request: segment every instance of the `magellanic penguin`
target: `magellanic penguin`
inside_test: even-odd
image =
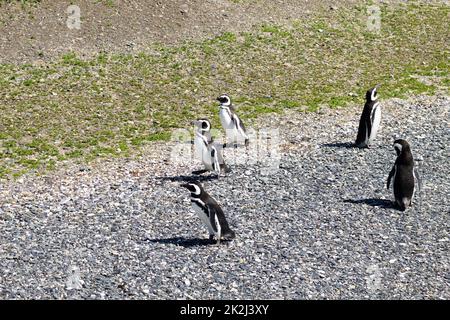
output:
[[[394,148],[397,154],[397,158],[393,167],[389,174],[387,182],[387,189],[389,189],[392,177],[393,179],[393,187],[395,202],[402,211],[406,210],[406,207],[411,206],[415,191],[415,182],[417,182],[420,191],[421,182],[418,174],[414,168],[414,160],[411,151],[410,146],[406,140],[400,139],[394,141]]]
[[[227,142],[233,144],[237,146],[239,142],[244,142],[247,147],[249,143],[249,139],[244,125],[242,121],[235,112],[235,110],[233,106],[230,97],[225,94],[218,97],[217,99],[220,103],[220,108],[219,115],[221,123],[226,132]]]
[[[371,144],[374,140],[378,131],[381,119],[381,108],[380,104],[377,100],[378,96],[377,90],[379,86],[378,85],[373,88],[367,91],[366,96],[366,102],[360,119],[357,137],[355,144],[358,148],[369,148]]]
[[[222,173],[227,173],[231,170],[225,165],[224,159],[222,153],[222,146],[214,142],[210,132],[211,126],[209,120],[205,119],[198,119],[198,120],[191,122],[196,126],[194,142],[195,152],[197,157],[201,159],[205,169],[192,172],[195,174],[201,174],[210,171],[214,171],[219,175]]]
[[[213,198],[206,192],[198,181],[181,184],[181,187],[187,188],[191,193],[191,202],[195,211],[208,229],[209,235],[209,239],[213,240],[215,235],[218,244],[220,244],[221,239],[227,240],[231,240],[235,238],[235,233],[230,228],[223,212],[221,208],[214,198]]]

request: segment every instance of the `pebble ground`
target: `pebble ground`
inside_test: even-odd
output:
[[[237,239],[218,246],[209,243],[207,231],[191,208],[188,192],[178,185],[200,166],[198,162],[174,163],[168,155],[174,145],[161,143],[149,146],[140,158],[103,160],[87,165],[73,165],[43,176],[27,175],[13,182],[1,182],[0,190],[0,299],[9,299],[289,299],[449,299],[449,164],[449,119],[450,97],[443,95],[434,97],[416,96],[406,100],[394,99],[383,102],[382,127],[372,149],[351,149],[362,105],[335,110],[326,109],[317,113],[290,113],[260,119],[257,128],[278,128],[280,132],[280,164],[271,172],[267,172],[267,157],[245,164],[233,164],[232,150],[225,149],[225,155],[232,169],[232,173],[218,179],[206,175],[203,179],[204,187],[221,204]],[[404,138],[410,142],[423,182],[423,188],[417,195],[412,209],[402,213],[391,206],[392,190],[386,190],[386,179],[395,159],[392,144],[395,138]]]

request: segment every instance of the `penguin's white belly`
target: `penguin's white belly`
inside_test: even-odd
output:
[[[230,115],[226,110],[222,109],[219,114],[221,123],[226,132],[227,141],[236,142],[244,142],[247,138],[247,137],[243,131],[238,128],[237,128],[235,123],[230,116]]]
[[[211,170],[213,170],[213,163],[211,157],[210,151],[206,145],[205,144],[204,140],[200,137],[195,137],[194,141],[195,151],[196,157],[201,160],[206,169]]]
[[[194,201],[192,204],[194,210],[200,218],[201,220],[206,226],[208,230],[209,234],[214,235],[215,233],[208,217],[199,205],[197,205]]]
[[[224,129],[227,130],[234,129],[234,124],[227,110],[223,109],[221,109],[219,115],[221,123]]]
[[[211,157],[211,155],[208,148],[205,147],[203,151],[202,162],[204,164],[205,168],[212,171],[213,169],[213,160]]]
[[[229,114],[226,110],[222,109],[219,115],[222,126],[225,130],[226,138],[228,142],[235,142],[238,136],[238,132],[236,126],[235,128],[235,124]]]
[[[368,138],[368,144],[371,144],[375,138],[379,129],[380,124],[381,120],[381,109],[378,104],[373,109],[371,117],[372,125],[370,134]]]
[[[206,147],[202,138],[196,136],[194,140],[195,154],[198,159],[202,159],[204,150],[202,149],[206,149]]]

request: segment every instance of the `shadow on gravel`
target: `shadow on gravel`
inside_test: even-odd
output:
[[[350,142],[346,142],[344,143],[332,143],[322,144],[321,147],[338,148],[355,148],[355,147],[354,143]]]
[[[186,248],[200,246],[206,246],[216,244],[216,240],[202,239],[194,238],[188,239],[181,237],[172,237],[174,238],[156,239],[147,239],[144,241],[146,241],[154,243],[167,244],[172,244],[184,247]]]
[[[395,209],[396,207],[392,201],[384,199],[371,198],[367,199],[361,199],[359,200],[347,199],[342,202],[348,203],[361,204],[366,204],[375,207],[379,207],[388,209],[390,208]]]
[[[189,176],[181,175],[179,176],[173,176],[159,177],[155,177],[156,179],[164,181],[168,181],[177,182],[177,181],[181,182],[200,181],[200,182],[205,181],[217,180],[218,179],[217,175],[209,175],[205,176],[199,175],[191,175]]]

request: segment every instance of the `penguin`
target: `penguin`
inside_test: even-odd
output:
[[[378,101],[378,95],[377,91],[379,84],[373,88],[367,91],[366,96],[366,102],[362,113],[360,119],[357,137],[355,143],[356,146],[360,148],[370,148],[371,143],[373,142],[377,134],[379,127],[381,119],[381,107]]]
[[[394,146],[397,156],[395,163],[389,174],[387,182],[387,190],[390,187],[391,179],[393,179],[393,190],[396,204],[400,209],[401,211],[405,211],[408,206],[412,206],[412,201],[415,191],[415,185],[416,179],[420,190],[421,183],[417,172],[414,169],[414,162],[409,143],[405,140],[399,139],[394,141]]]
[[[205,169],[192,172],[195,174],[202,174],[209,171],[215,171],[219,176],[221,172],[226,173],[230,172],[230,170],[225,164],[222,153],[222,146],[214,142],[210,132],[211,128],[211,125],[208,119],[199,119],[192,122],[196,127],[195,135],[194,140],[194,146],[197,157],[201,159],[205,168]]]
[[[198,181],[194,181],[179,185],[187,189],[191,192],[191,202],[195,211],[207,228],[209,233],[209,239],[212,241],[216,236],[217,244],[218,246],[222,238],[225,240],[231,240],[235,238],[235,232],[231,230],[223,212],[216,200],[209,195]]]
[[[218,97],[217,99],[220,103],[219,115],[222,126],[226,130],[227,142],[233,143],[236,148],[238,141],[244,141],[246,147],[249,145],[249,139],[245,127],[242,121],[235,112],[235,110],[233,106],[230,97],[225,94]]]

